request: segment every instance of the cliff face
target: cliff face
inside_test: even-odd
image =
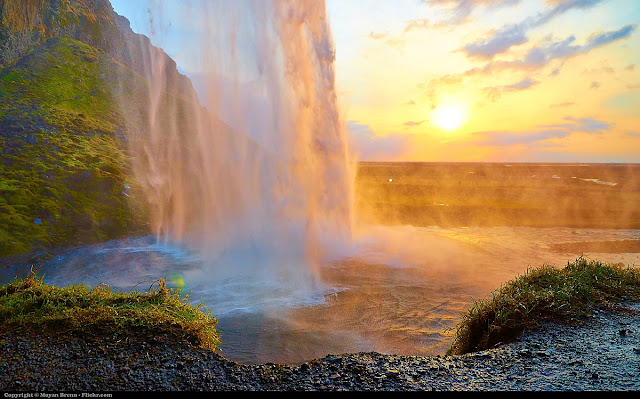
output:
[[[165,70],[172,72],[167,74],[166,89],[172,92],[178,92],[190,96],[195,95],[189,79],[177,72],[175,62],[160,49],[154,47],[146,36],[134,33],[130,27],[129,21],[124,17],[116,14],[108,0],[0,0],[0,68],[6,67],[35,49],[48,39],[59,37],[70,37],[102,51],[126,65],[137,73],[146,77],[152,56],[163,61]]]
[[[162,50],[152,46],[148,38],[131,31],[128,21],[115,13],[108,0],[0,0],[0,180],[0,257],[42,251],[58,246],[99,241],[135,232],[145,232],[148,224],[147,206],[132,169],[133,130],[148,129],[147,103],[151,84],[145,79],[153,63],[163,62],[166,72],[161,83],[164,97],[173,102],[198,102],[190,80],[179,73],[174,62]]]
[[[0,55],[1,65],[5,65],[13,60],[26,54],[47,38],[62,36],[72,37],[97,47],[101,44],[103,49],[108,45],[109,38],[116,30],[112,20],[109,15],[112,10],[108,1],[100,0],[82,0],[78,1],[60,0],[2,0],[0,4],[0,36],[3,40],[3,54]]]

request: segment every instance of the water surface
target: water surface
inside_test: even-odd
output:
[[[56,256],[41,267],[45,282],[62,286],[74,283],[96,285],[103,282],[118,291],[147,290],[157,278],[167,278],[170,285],[180,286],[193,303],[204,302],[217,315],[223,343],[222,354],[232,360],[257,363],[272,362],[299,362],[332,354],[367,351],[408,355],[442,355],[452,342],[455,325],[474,300],[484,298],[506,281],[544,263],[562,266],[582,255],[607,262],[640,265],[640,230],[508,227],[457,227],[369,226],[355,230],[354,247],[338,259],[330,260],[320,268],[321,282],[314,290],[299,289],[291,281],[229,273],[219,279],[205,277],[211,270],[203,266],[203,259],[183,248],[158,244],[153,237],[133,238],[78,248]],[[637,245],[618,252],[582,253],[576,244],[557,247],[557,243],[624,242],[630,241]],[[12,279],[16,268],[1,270],[0,279],[3,284]],[[260,260],[255,258],[238,259],[228,258],[229,265]]]

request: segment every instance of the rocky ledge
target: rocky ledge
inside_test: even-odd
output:
[[[226,359],[218,354],[164,337],[115,339],[97,337],[89,342],[69,336],[7,335],[0,339],[0,391],[160,391],[164,390],[221,391],[244,390],[303,391],[404,391],[427,390],[494,391],[499,390],[640,390],[640,317],[637,305],[626,305],[616,310],[599,311],[576,327],[548,323],[541,331],[525,333],[517,342],[503,345],[495,349],[459,356],[416,357],[366,353],[331,355],[299,364],[240,364]]]

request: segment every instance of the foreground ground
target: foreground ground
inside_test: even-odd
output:
[[[97,337],[93,342],[61,336],[57,337],[35,335],[21,336],[5,336],[0,339],[0,390],[17,391],[81,390],[86,391],[157,390],[399,390],[640,390],[640,306],[623,305],[622,310],[597,310],[577,327],[546,325],[542,331],[526,333],[516,342],[490,350],[459,356],[414,357],[365,353],[334,355],[296,365],[263,364],[259,365],[240,364],[227,360],[213,352],[164,338],[115,340]]]

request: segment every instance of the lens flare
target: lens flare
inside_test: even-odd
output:
[[[185,281],[181,274],[172,274],[169,278],[169,282],[174,286],[181,289],[185,287]]]

